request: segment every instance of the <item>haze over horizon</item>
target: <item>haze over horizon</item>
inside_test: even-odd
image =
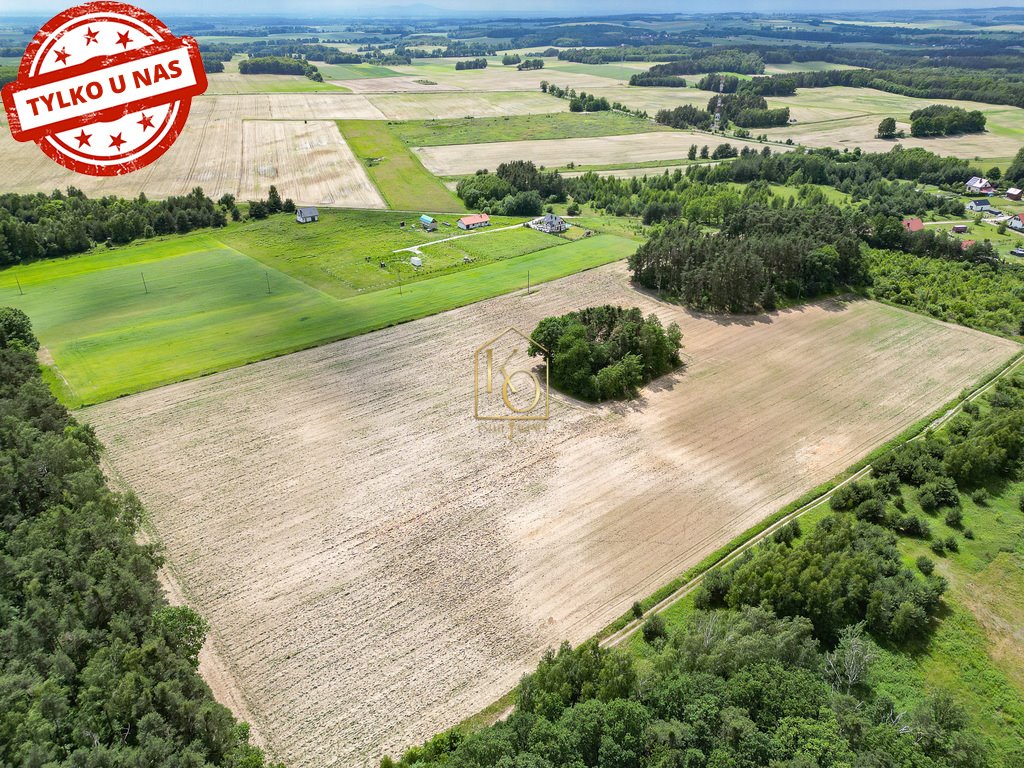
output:
[[[409,18],[444,15],[475,17],[498,17],[535,16],[576,18],[624,15],[622,4],[614,0],[568,0],[555,8],[543,0],[521,0],[514,9],[499,3],[481,3],[462,0],[400,1],[375,4],[371,12],[366,4],[355,0],[335,0],[327,2],[308,0],[253,0],[212,3],[199,0],[136,0],[136,4],[157,15],[234,16],[273,15],[277,17],[322,20],[342,18]],[[776,0],[727,0],[710,9],[699,3],[682,4],[674,0],[643,0],[629,9],[628,14],[647,13],[714,14],[741,12],[760,13],[811,13],[815,14],[871,12],[892,10],[892,3],[885,0],[844,1],[834,4],[827,13],[822,13],[820,3],[813,0],[795,0],[791,2]],[[12,0],[3,0],[0,4],[0,17],[35,17],[58,12],[76,4],[65,0],[44,0],[32,4],[31,11],[14,7]],[[904,0],[897,11],[957,10],[964,6],[955,0]],[[972,9],[998,8],[1017,9],[1024,8],[1024,0],[1013,2],[998,2]]]

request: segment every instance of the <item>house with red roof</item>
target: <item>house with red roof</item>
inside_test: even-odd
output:
[[[470,230],[491,225],[489,215],[481,213],[467,216],[460,218],[457,223],[458,228],[465,230]]]

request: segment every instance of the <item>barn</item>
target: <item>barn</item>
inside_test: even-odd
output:
[[[438,227],[437,221],[429,215],[423,214],[418,218],[423,229],[429,232],[436,231]]]
[[[318,221],[319,216],[317,207],[301,207],[296,209],[296,222],[305,224]]]
[[[1005,194],[1005,197],[1010,200],[1019,201],[1024,195],[1024,190],[1014,187],[1010,187]]]
[[[480,213],[467,216],[460,218],[457,223],[458,228],[464,230],[470,230],[491,225],[489,215]]]

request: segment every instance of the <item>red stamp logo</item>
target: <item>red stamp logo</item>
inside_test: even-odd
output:
[[[207,82],[197,42],[189,37],[176,38],[160,20],[140,9],[122,2],[91,2],[68,9],[47,22],[33,38],[22,59],[17,80],[3,88],[2,97],[12,134],[17,141],[35,141],[44,153],[63,166],[80,173],[96,176],[114,176],[128,173],[154,162],[172,145],[185,124],[193,97],[206,91]]]

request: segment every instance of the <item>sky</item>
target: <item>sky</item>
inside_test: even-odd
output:
[[[683,0],[635,0],[625,8],[621,0],[561,0],[557,4],[546,0],[518,0],[513,4],[505,0],[386,0],[369,4],[362,0],[133,0],[136,4],[157,15],[234,15],[271,13],[282,16],[315,16],[319,19],[366,15],[404,17],[424,14],[421,9],[431,9],[469,15],[508,16],[525,15],[572,16],[650,12],[665,13],[692,13],[750,11],[757,12],[823,13],[841,11],[868,11],[893,9],[892,0],[832,0],[825,11],[820,0],[718,0],[712,4]],[[0,16],[36,16],[41,13],[55,13],[77,3],[72,0],[36,0],[29,4],[21,0],[0,0]],[[963,7],[962,0],[899,0],[899,10],[954,9]],[[1024,0],[996,1],[991,6],[1024,8]]]

